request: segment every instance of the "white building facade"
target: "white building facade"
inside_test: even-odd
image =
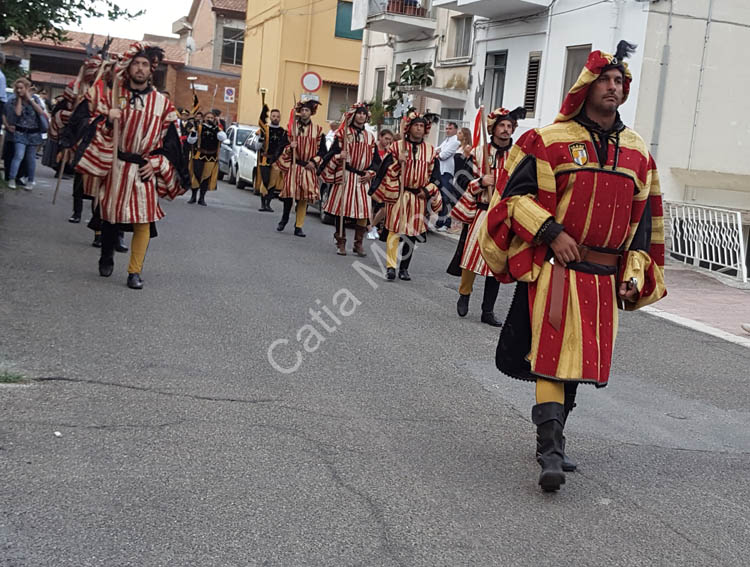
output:
[[[750,3],[746,0],[462,0],[355,0],[355,23],[369,31],[362,52],[367,54],[360,83],[361,98],[374,101],[378,86],[377,71],[385,73],[385,85],[397,76],[398,64],[410,57],[414,62],[432,62],[436,75],[434,87],[417,92],[414,105],[466,123],[472,121],[481,103],[487,108],[526,106],[528,118],[520,122],[518,134],[552,122],[591,50],[613,51],[621,38],[639,46],[629,63],[633,78],[630,97],[620,110],[623,121],[636,129],[649,145],[658,165],[665,200],[672,203],[719,208],[737,212],[732,222],[745,224],[744,233],[731,235],[747,251],[750,208],[750,67],[741,62],[745,45],[750,45]]]

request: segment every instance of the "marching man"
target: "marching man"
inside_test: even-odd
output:
[[[388,231],[386,255],[387,280],[395,280],[398,257],[399,241],[404,236],[398,275],[399,279],[406,281],[412,280],[408,271],[417,238],[424,242],[427,229],[425,219],[428,201],[436,214],[442,209],[442,200],[438,186],[440,173],[436,149],[424,139],[429,132],[431,122],[414,111],[409,111],[402,121],[404,137],[392,146],[390,150],[393,160],[388,167],[382,182],[373,194],[373,199],[386,205],[385,227]]]
[[[205,197],[207,191],[216,191],[218,181],[218,157],[220,145],[227,137],[226,133],[221,130],[213,111],[208,111],[205,115],[203,122],[187,136],[187,143],[193,147],[190,162],[191,186],[192,194],[188,204],[196,203],[196,195],[200,191],[198,205],[206,206]]]
[[[363,245],[363,240],[371,214],[370,197],[368,193],[371,179],[375,176],[373,161],[375,142],[374,136],[364,128],[370,117],[370,113],[366,103],[356,103],[346,114],[340,128],[336,131],[333,143],[323,163],[323,182],[334,184],[324,210],[337,218],[334,236],[338,255],[346,255],[346,236],[344,228],[344,218],[355,219],[355,234],[353,252],[358,256],[366,256]]]
[[[99,274],[108,278],[114,270],[114,251],[118,227],[135,232],[132,240],[127,285],[133,289],[143,288],[141,275],[149,239],[156,236],[155,222],[165,216],[158,202],[158,197],[173,198],[185,192],[188,182],[187,169],[184,165],[177,127],[177,114],[171,102],[151,85],[153,69],[152,62],[160,60],[163,55],[161,49],[136,41],[115,65],[113,93],[98,99],[98,114],[104,118],[97,123],[94,139],[84,152],[76,168],[83,173],[101,178],[102,245],[99,263]]]

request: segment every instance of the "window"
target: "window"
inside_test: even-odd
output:
[[[357,87],[330,85],[327,115],[327,121],[337,121],[341,119],[343,114],[356,102]]]
[[[337,9],[335,27],[335,37],[358,40],[362,40],[363,34],[362,30],[351,30],[352,14],[352,2],[339,0],[337,5]]]
[[[507,59],[507,52],[496,52],[494,53],[488,53],[486,57],[485,70],[484,95],[485,106],[489,109],[494,109],[502,106]]]
[[[238,129],[237,132],[237,138],[236,143],[237,145],[241,145],[247,140],[249,136],[252,132],[252,130],[248,129]]]
[[[592,46],[591,44],[576,46],[568,46],[566,52],[566,63],[563,87],[561,100],[563,100],[570,89],[575,83],[586,62]]]
[[[541,52],[531,52],[529,54],[524,101],[524,107],[527,112],[527,118],[535,118],[535,113],[536,101],[539,83],[539,79],[541,60]]]
[[[236,65],[241,65],[244,45],[244,29],[239,29],[227,27],[223,27],[222,63]]]
[[[375,72],[375,100],[378,102],[382,102],[384,96],[385,80],[386,68],[378,68]]]
[[[460,16],[452,18],[453,44],[453,50],[452,57],[466,57],[470,55],[471,47],[471,40],[473,16]]]

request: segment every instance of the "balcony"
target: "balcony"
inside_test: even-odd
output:
[[[436,28],[436,21],[433,16],[429,0],[354,0],[352,23],[352,29],[365,29],[393,35],[406,39],[414,39],[421,35],[428,37],[434,33]]]
[[[532,14],[548,8],[552,0],[433,0],[433,6],[456,11],[471,15],[479,16],[491,19],[496,19],[518,17]]]

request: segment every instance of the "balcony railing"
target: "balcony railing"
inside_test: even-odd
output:
[[[746,258],[745,252],[748,245],[743,236],[742,219],[739,211],[679,203],[668,203],[668,249],[672,257],[685,263],[689,263],[697,267],[724,274],[743,282],[748,281]]]
[[[352,24],[352,29],[367,29],[406,38],[413,39],[422,34],[430,35],[434,33],[436,24],[430,0],[354,0]]]
[[[429,18],[429,12],[426,8],[422,6],[420,0],[376,0],[370,2],[370,6],[373,8],[370,12],[370,16],[382,14],[388,14],[412,16],[423,18]]]

